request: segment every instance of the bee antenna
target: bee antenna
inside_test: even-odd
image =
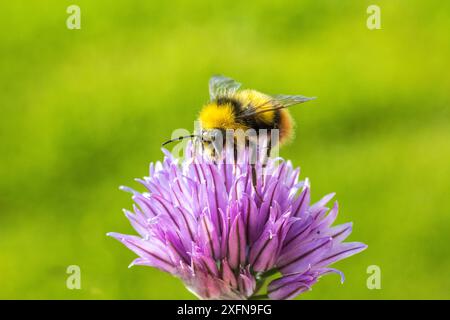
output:
[[[176,141],[180,141],[184,139],[190,138],[201,137],[198,135],[192,134],[194,135],[181,136],[177,138],[171,139],[163,143],[162,146],[166,146],[165,145]]]

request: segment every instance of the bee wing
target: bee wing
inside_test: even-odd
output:
[[[300,95],[284,95],[280,94],[282,95],[277,95],[273,96],[273,101],[275,105],[279,105],[281,107],[287,107],[298,104],[302,103],[316,99],[315,97],[308,97]]]
[[[308,97],[300,95],[275,95],[269,100],[262,105],[246,108],[239,117],[246,117],[262,113],[281,109],[316,99],[316,97]]]
[[[231,95],[233,94],[240,88],[241,84],[230,78],[220,75],[219,75],[211,77],[209,83],[209,87],[210,99],[212,100],[217,98],[218,97]]]

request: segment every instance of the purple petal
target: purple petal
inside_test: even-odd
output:
[[[293,216],[301,218],[304,217],[305,213],[310,201],[310,189],[306,187],[295,201],[293,207]]]
[[[222,277],[223,281],[233,288],[237,288],[237,280],[235,276],[233,271],[230,266],[226,260],[223,260],[222,263]]]
[[[323,269],[318,269],[317,271],[320,276],[325,275],[331,273],[335,273],[339,275],[341,283],[344,283],[345,279],[344,273],[339,270],[332,268],[321,268]]]
[[[351,234],[352,230],[353,223],[349,222],[351,223],[347,223],[330,228],[325,234],[332,237],[335,243],[339,243],[343,241]]]
[[[210,209],[205,208],[204,212],[200,218],[199,224],[199,237],[205,249],[208,254],[218,260],[221,254],[220,249],[220,245],[218,233],[209,216],[206,212]]]
[[[253,267],[254,270],[260,272],[268,270],[272,267],[275,262],[276,258],[276,254],[278,250],[280,244],[280,240],[278,236],[279,229],[282,225],[283,221],[273,221],[278,214],[279,206],[275,206],[271,208],[271,220],[264,231],[262,235],[255,243],[250,250],[249,261]]]
[[[362,251],[366,249],[367,245],[357,242],[352,242],[350,243],[342,243],[328,252],[320,260],[315,263],[315,266],[319,267],[322,266],[326,266],[343,259],[349,257]]]
[[[245,228],[243,220],[241,215],[235,216],[235,218],[230,230],[228,241],[228,252],[227,254],[229,263],[232,269],[237,269],[240,265],[244,265],[246,258],[246,239]]]
[[[268,285],[268,289],[267,291],[269,298],[279,300],[292,299],[303,292],[310,290],[311,285],[316,281],[313,277],[304,276],[303,274],[298,274],[300,275],[287,276],[277,279],[273,281]]]
[[[241,273],[238,278],[238,281],[239,291],[243,293],[244,296],[248,297],[252,295],[253,294],[256,287],[256,282],[254,278],[248,273],[250,272],[244,272],[246,273]]]
[[[277,263],[278,267],[283,274],[287,274],[291,273],[300,272],[307,269],[311,265],[314,263],[324,255],[330,247],[332,243],[332,237],[323,237],[325,238],[320,238],[313,241],[300,247],[297,252],[292,251],[283,253]]]
[[[164,250],[165,250],[164,246],[155,241],[153,242],[145,241],[135,236],[124,235],[117,233],[108,233],[107,235],[117,239],[147,262],[148,264],[167,272],[173,273],[175,269],[169,256]]]
[[[335,193],[331,193],[325,196],[317,202],[310,207],[311,211],[313,211],[319,208],[321,208],[325,206],[335,195]]]

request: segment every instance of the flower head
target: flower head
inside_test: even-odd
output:
[[[266,163],[250,164],[248,154],[232,165],[223,159],[212,163],[188,148],[188,155],[182,160],[177,160],[166,150],[164,161],[150,165],[150,176],[139,180],[147,190],[143,194],[129,188],[123,188],[133,193],[134,212],[124,211],[139,236],[114,233],[108,234],[120,241],[139,256],[132,264],[156,267],[181,279],[189,290],[202,299],[247,299],[255,296],[269,276],[279,275],[268,284],[266,296],[272,299],[290,299],[307,290],[323,275],[333,272],[340,274],[343,282],[343,275],[340,271],[327,267],[333,263],[364,250],[367,246],[358,242],[343,243],[351,232],[353,224],[349,223],[331,227],[339,210],[336,202],[330,210],[325,205],[332,199],[333,194],[327,195],[315,204],[310,204],[310,188],[307,180],[299,181],[299,169],[294,169],[290,161],[279,159],[268,159]]]

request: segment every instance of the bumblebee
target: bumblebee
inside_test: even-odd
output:
[[[241,84],[230,78],[219,75],[211,78],[209,82],[209,87],[210,101],[201,109],[198,120],[201,126],[201,132],[193,135],[179,137],[165,142],[164,145],[170,142],[177,141],[187,138],[199,137],[203,143],[208,143],[215,139],[213,133],[218,131],[224,133],[229,130],[244,130],[253,129],[259,133],[263,128],[270,132],[275,129],[278,130],[278,142],[280,145],[290,141],[293,136],[293,120],[287,108],[291,106],[299,104],[315,99],[314,97],[307,97],[300,95],[268,95],[255,90],[249,89],[240,90]]]

